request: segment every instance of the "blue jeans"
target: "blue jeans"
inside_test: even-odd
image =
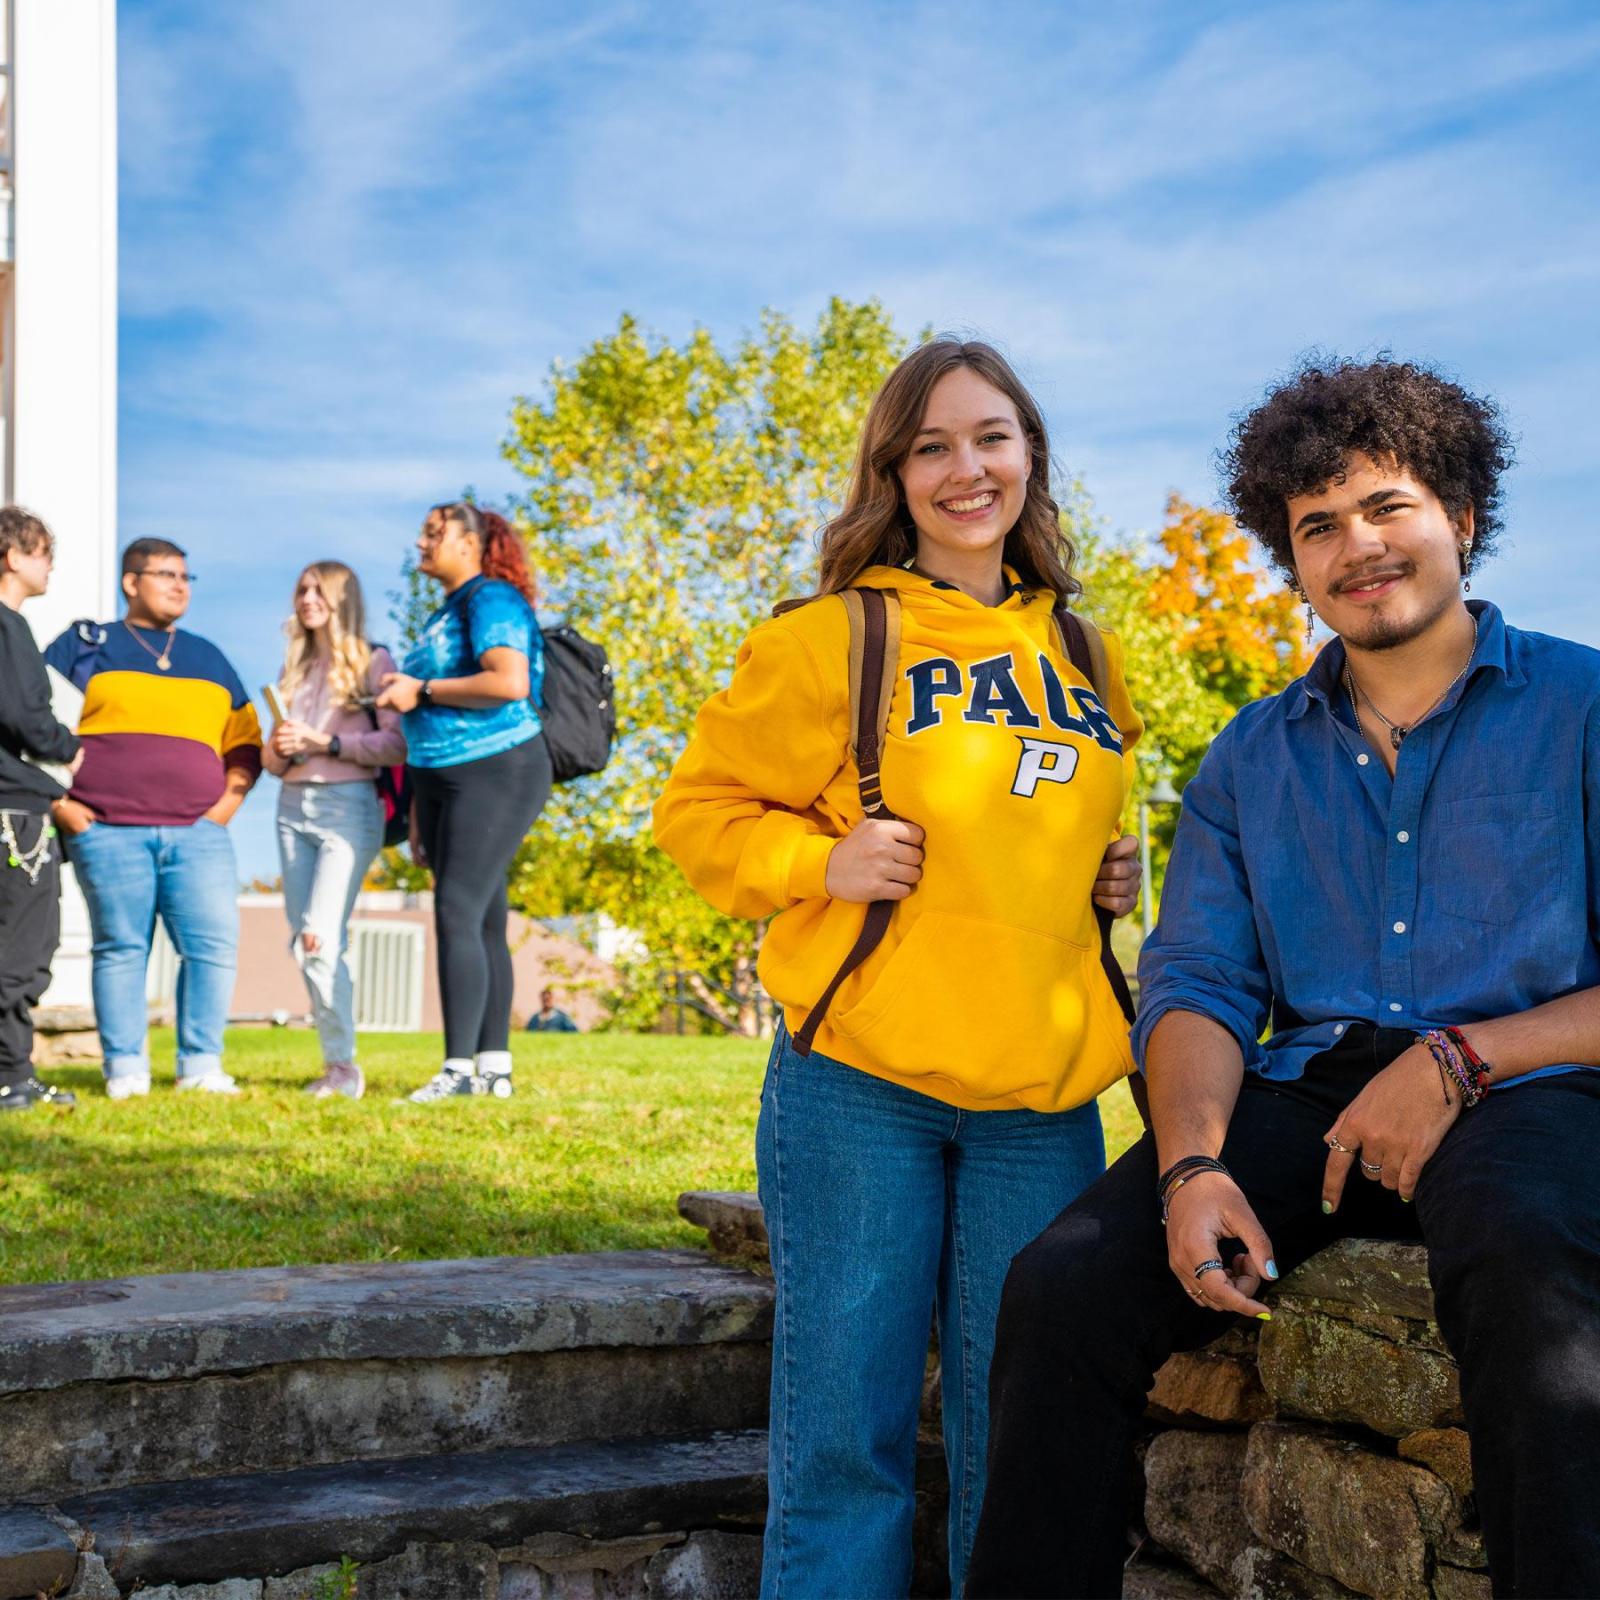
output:
[[[911,1582],[916,1438],[925,1360],[935,1311],[941,1348],[945,1449],[949,1469],[951,1593],[959,1595],[984,1489],[989,1367],[1002,1288],[1011,1258],[1105,1169],[1099,1108],[1093,1103],[1062,1113],[964,1111],[813,1053],[802,1058],[781,1028],[769,1062],[757,1133],[757,1166],[777,1288],[772,1382],[768,1512],[761,1587],[763,1600],[823,1600],[844,1596],[905,1596]]]
[[[223,826],[202,818],[190,827],[97,824],[64,842],[88,906],[92,935],[92,989],[106,1077],[148,1075],[146,972],[158,914],[181,960],[177,988],[178,1076],[192,1079],[220,1072],[224,1029],[235,979],[238,933],[236,865],[231,839]]]
[[[383,813],[372,781],[357,781],[334,783],[283,783],[278,800],[277,829],[291,947],[302,970],[318,1031],[324,1063],[354,1063],[356,1054],[353,983],[346,955],[350,916],[367,870],[382,843]],[[304,935],[315,937],[316,950],[306,950]]]

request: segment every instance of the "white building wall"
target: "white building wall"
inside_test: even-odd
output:
[[[24,611],[38,638],[49,639],[72,617],[110,615],[116,594],[117,218],[116,0],[0,0],[5,24],[7,117],[10,139],[10,258],[3,271],[4,496],[43,516],[57,537],[57,559],[50,591]],[[69,873],[63,901],[64,935],[47,1004],[85,1004],[89,1000],[87,916]]]

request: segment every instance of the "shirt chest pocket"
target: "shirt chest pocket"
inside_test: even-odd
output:
[[[1431,830],[1433,847],[1426,862],[1423,893],[1426,898],[1431,880],[1435,905],[1446,915],[1489,926],[1510,926],[1557,900],[1562,886],[1562,855],[1557,813],[1549,799],[1535,791],[1510,794],[1464,797],[1443,802],[1437,808]]]

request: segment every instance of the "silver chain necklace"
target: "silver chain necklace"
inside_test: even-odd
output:
[[[47,860],[55,829],[48,819],[41,819],[41,828],[34,846],[25,852],[16,837],[12,820],[14,816],[27,816],[31,813],[0,809],[0,844],[5,847],[8,866],[20,868],[27,874],[31,886],[36,886]]]
[[[1430,716],[1465,676],[1474,658],[1478,632],[1478,618],[1473,616],[1473,642],[1466,661],[1458,673],[1422,714],[1407,725],[1395,724],[1383,713],[1354,679],[1347,655],[1344,670],[1344,682],[1359,728],[1360,720],[1360,702],[1364,702],[1388,731],[1390,741],[1394,750],[1398,751],[1411,731]]]
[[[167,637],[165,646],[159,653],[143,639],[131,624],[123,618],[123,624],[130,635],[155,661],[158,668],[164,672],[169,671],[171,666],[171,655],[175,642],[175,629],[165,630]]]

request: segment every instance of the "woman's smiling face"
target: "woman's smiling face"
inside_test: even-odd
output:
[[[1012,401],[969,368],[961,367],[947,373],[932,387],[918,433],[898,471],[910,515],[918,532],[918,565],[939,565],[940,556],[963,563],[992,554],[997,563],[1006,536],[1022,514],[1031,467],[1031,447]]]

